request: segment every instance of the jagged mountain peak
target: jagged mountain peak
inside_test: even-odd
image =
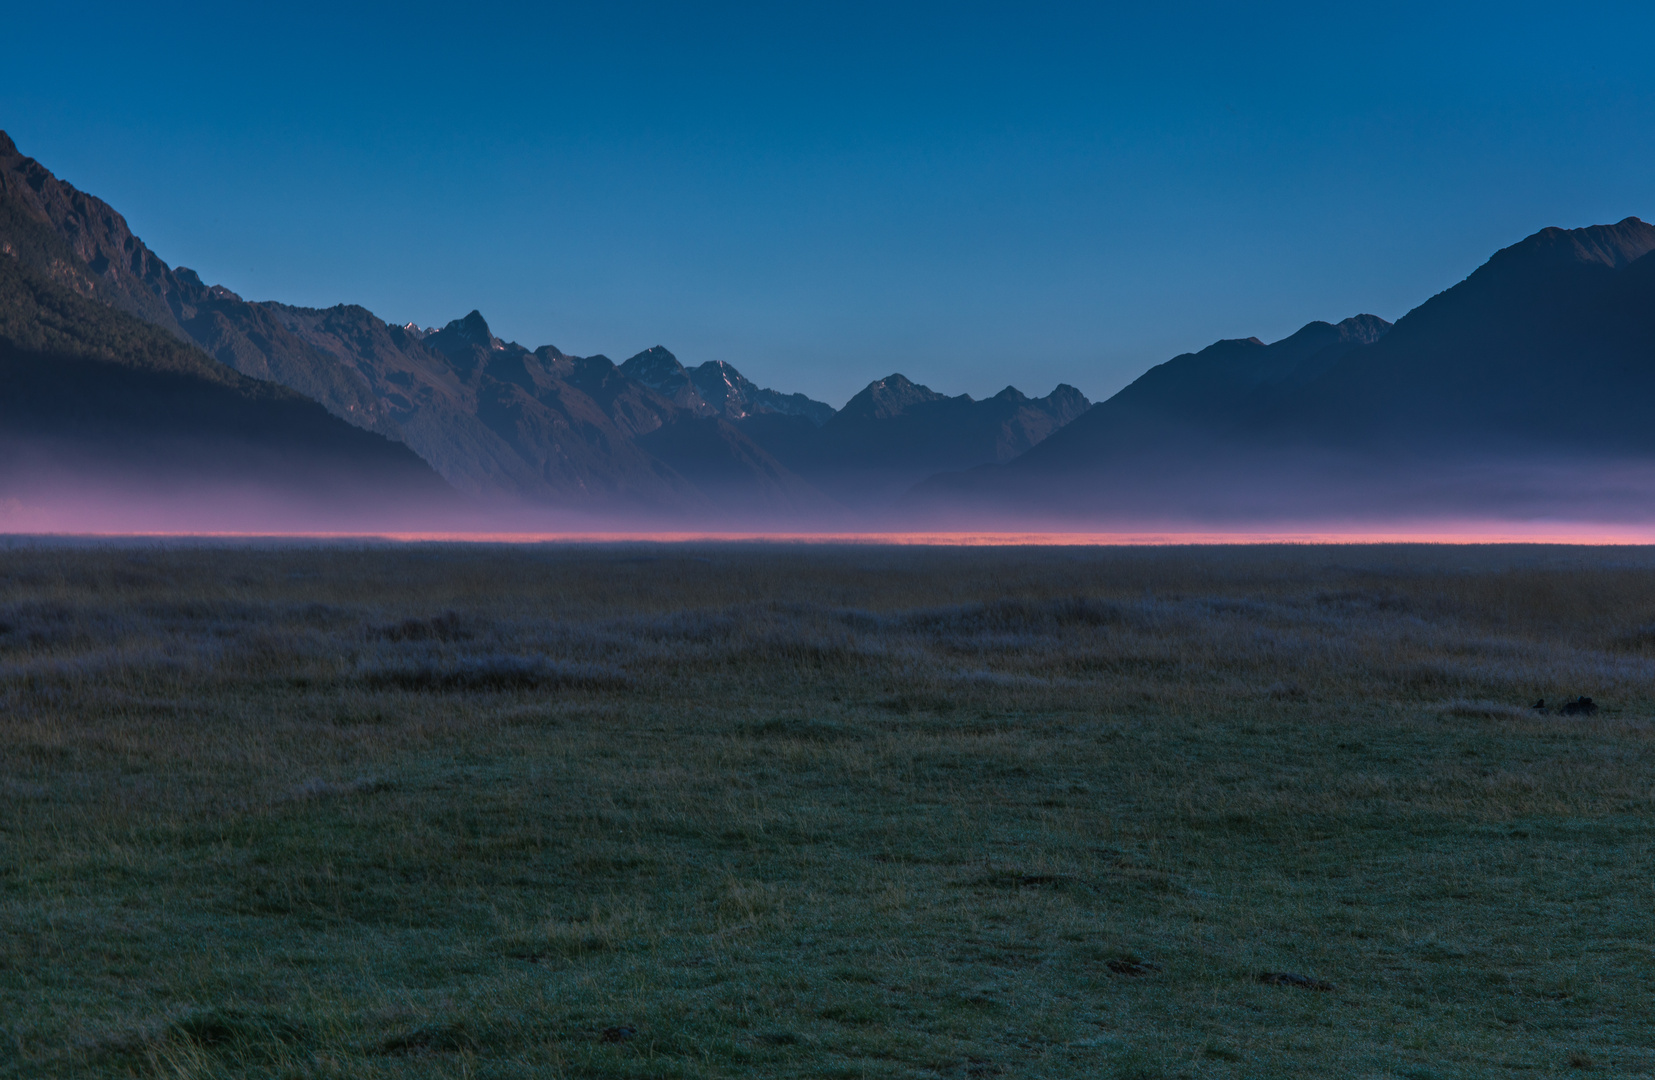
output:
[[[876,397],[884,397],[891,400],[938,400],[947,396],[934,391],[922,384],[917,384],[898,372],[872,382],[861,392]]]
[[[480,311],[475,309],[460,319],[453,320],[444,327],[444,331],[451,332],[470,344],[496,349],[503,348],[503,343],[493,335],[489,326]]]
[[[515,345],[509,345],[493,335],[486,321],[479,311],[474,310],[462,318],[453,320],[435,332],[428,331],[418,344],[445,358],[452,371],[463,380],[471,380],[488,365],[494,362],[492,358],[510,349],[513,354],[526,354],[527,350]]]
[[[621,364],[618,369],[622,374],[665,396],[679,406],[688,409],[696,416],[711,416],[719,411],[704,399],[692,381],[689,373],[673,354],[663,346],[658,345],[638,353]]]
[[[1059,383],[1045,399],[1047,411],[1066,424],[1092,407],[1092,403],[1083,392],[1070,384]]]
[[[730,419],[738,419],[754,411],[752,398],[759,389],[731,365],[723,361],[708,361],[692,369],[687,369],[688,378],[706,402]]]
[[[754,385],[732,365],[724,361],[707,361],[691,370],[692,379],[700,386],[717,383],[734,389],[750,387]]]
[[[838,415],[846,419],[871,420],[883,420],[896,416],[913,407],[928,402],[944,400],[946,396],[914,382],[899,373],[894,373],[884,378],[875,380],[847,402]]]
[[[686,370],[673,353],[663,346],[658,345],[642,351],[620,364],[621,371],[654,389],[665,391],[669,385],[675,388],[687,379]]]
[[[1291,363],[1334,345],[1360,345],[1373,343],[1390,330],[1392,323],[1372,314],[1359,314],[1334,323],[1318,320],[1306,324],[1289,336],[1269,344],[1267,348]],[[1262,344],[1257,337],[1218,342],[1210,348],[1239,345],[1251,346]]]
[[[222,285],[207,286],[197,272],[188,267],[180,266],[173,269],[172,273],[177,280],[198,290],[215,300],[243,301],[243,297]]]
[[[1343,320],[1334,327],[1340,331],[1343,339],[1364,344],[1371,344],[1387,333],[1393,324],[1379,316],[1363,313]]]
[[[785,394],[772,389],[761,388],[726,361],[708,361],[688,371],[688,378],[708,405],[730,420],[740,420],[762,414],[779,414],[801,417],[818,426],[834,415],[832,407],[800,393]]]

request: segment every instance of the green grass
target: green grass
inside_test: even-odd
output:
[[[1437,1077],[1655,1074],[1655,553],[1643,549],[1437,548],[1096,549],[253,547],[82,547],[19,543],[0,551],[0,1076],[499,1077]],[[1603,706],[1586,719],[1528,709],[1580,693]],[[1328,992],[1260,981],[1268,971],[1326,981]]]

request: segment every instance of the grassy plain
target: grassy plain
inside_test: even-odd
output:
[[[764,547],[72,547],[16,542],[0,549],[0,1076],[285,1077],[1437,1077],[1655,1074],[1655,553],[1645,549],[1407,547],[982,549]],[[1530,710],[1580,693],[1602,706],[1586,718]],[[1305,976],[1335,990],[1260,981],[1267,972]]]

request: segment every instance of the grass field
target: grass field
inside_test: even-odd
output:
[[[0,1076],[401,1077],[1410,1077],[1655,1075],[1655,552],[1645,549],[1411,547],[959,549],[849,547],[0,546]],[[1586,717],[1530,709],[1585,694],[1601,707]]]

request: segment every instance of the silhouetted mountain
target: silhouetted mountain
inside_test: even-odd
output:
[[[1045,398],[1031,399],[1011,387],[982,402],[968,396],[947,397],[896,374],[870,384],[819,427],[801,416],[753,415],[739,422],[742,429],[795,472],[847,505],[873,508],[891,500],[908,487],[935,472],[1011,460],[1085,412],[1091,403],[1075,388],[1062,384]]]
[[[910,505],[942,510],[1059,516],[1374,516],[1406,513],[1637,514],[1648,482],[1627,480],[1628,463],[1655,461],[1655,227],[1630,217],[1617,225],[1545,230],[1499,252],[1465,280],[1411,311],[1387,331],[1382,320],[1363,315],[1335,326],[1315,322],[1283,342],[1228,341],[1163,364],[1008,466],[932,478],[911,494]]]
[[[1139,455],[1146,446],[1159,446],[1161,455],[1185,456],[1217,439],[1238,437],[1257,428],[1260,410],[1268,410],[1286,393],[1321,374],[1353,350],[1381,339],[1392,325],[1373,315],[1359,315],[1335,325],[1314,321],[1287,338],[1268,345],[1256,338],[1221,340],[1195,354],[1183,354],[1153,368],[1111,398],[1094,406],[1081,421],[1068,427],[1054,446],[1063,445],[1062,457],[1076,461]],[[1050,447],[1041,453],[1050,460],[1059,454]]]
[[[45,235],[32,237],[48,255],[46,274],[17,255],[19,230],[8,228],[0,261],[0,491],[62,506],[90,489],[133,506],[159,498],[191,500],[205,512],[221,511],[226,500],[246,496],[279,500],[290,512],[349,517],[367,511],[456,508],[452,490],[406,447],[350,426],[292,390],[242,376],[151,324],[79,292],[65,282],[85,284],[89,270],[71,251],[55,251]]]
[[[1501,251],[1468,278],[1411,311],[1371,350],[1339,360],[1287,394],[1264,418],[1277,437],[1307,428],[1317,441],[1341,446],[1460,452],[1648,453],[1655,445],[1655,258],[1655,227],[1629,217],[1618,224],[1573,230],[1547,229]]]

